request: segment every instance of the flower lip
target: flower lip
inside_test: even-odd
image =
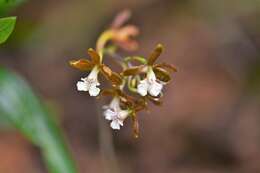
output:
[[[105,110],[103,115],[105,116],[105,119],[110,120],[112,120],[111,121],[110,125],[112,129],[120,130],[120,126],[123,126],[123,121],[129,116],[130,112],[129,110],[122,110],[120,107],[120,98],[118,97],[114,97],[109,105],[110,106],[105,106],[103,107]]]
[[[80,79],[82,80],[77,82],[77,87],[78,91],[88,91],[90,96],[95,96],[99,95],[100,91],[100,88],[96,87],[100,85],[100,83],[98,81],[98,75],[99,71],[96,65],[92,70],[88,76],[89,77],[83,78]]]
[[[149,67],[147,74],[147,77],[143,80],[141,80],[137,87],[137,91],[141,96],[145,96],[149,93],[151,96],[156,97],[160,94],[163,88],[163,84],[157,79],[155,74],[152,68],[153,67]]]

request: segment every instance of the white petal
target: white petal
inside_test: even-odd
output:
[[[152,83],[149,88],[149,94],[152,96],[156,97],[161,93],[163,86],[163,85],[155,81],[155,82]]]
[[[110,109],[106,109],[108,110],[105,110],[103,114],[104,114],[105,118],[105,119],[110,120],[114,119],[112,118],[114,117],[118,114],[117,113]]]
[[[113,120],[110,125],[112,129],[114,129],[119,130],[120,128],[120,126],[117,120]]]
[[[151,67],[148,71],[147,75],[147,79],[149,82],[153,82],[156,81],[156,76],[152,68]]]
[[[142,96],[146,96],[147,94],[147,92],[149,85],[147,81],[147,79],[145,79],[141,81],[140,82],[137,87],[137,92]]]
[[[87,83],[80,81],[77,82],[77,87],[78,91],[88,91],[89,87],[87,84]]]
[[[120,101],[119,97],[114,97],[111,102],[109,106],[110,106],[110,108],[117,111],[120,110]]]
[[[104,110],[109,109],[109,106],[108,105],[104,105],[103,104],[102,109],[106,109]]]
[[[123,120],[118,120],[118,124],[122,126],[123,126]]]
[[[125,120],[128,116],[129,115],[129,111],[127,110],[123,110],[119,112],[118,116],[120,120]]]
[[[98,66],[95,66],[89,74],[87,78],[97,80],[99,71],[98,68]]]
[[[91,86],[89,89],[89,95],[91,96],[95,96],[99,95],[100,91],[100,89],[95,86]]]

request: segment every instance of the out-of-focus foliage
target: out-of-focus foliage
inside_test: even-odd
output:
[[[12,32],[15,26],[16,21],[16,17],[5,17],[0,19],[0,44],[6,41]],[[1,17],[7,13],[11,10],[13,9],[24,2],[26,1],[24,0],[0,0],[0,17]]]
[[[51,173],[75,173],[76,171],[74,164],[68,152],[63,139],[62,135],[57,126],[51,117],[50,112],[44,107],[33,93],[30,88],[24,80],[12,73],[4,69],[0,69],[0,116],[5,118],[36,145],[40,148],[45,159],[47,163],[48,168]]]
[[[26,1],[27,0],[0,0],[0,16],[4,15],[5,14],[14,8],[15,8]]]
[[[16,21],[16,17],[7,17],[5,18],[1,18],[0,21],[0,44],[6,41],[12,32],[15,26]]]

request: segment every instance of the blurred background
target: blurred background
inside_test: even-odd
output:
[[[0,66],[8,69],[25,79],[36,94],[54,112],[55,118],[62,130],[78,169],[82,173],[94,172],[99,173],[108,172],[141,173],[145,172],[156,173],[227,173],[234,172],[239,173],[260,172],[260,54],[259,50],[260,42],[260,0],[123,0],[97,0],[93,1],[83,0],[43,0],[29,0],[8,14],[18,16],[17,24],[14,32],[9,39],[0,49]],[[77,91],[75,85],[76,81],[84,74],[68,66],[68,60],[86,57],[87,48],[94,47],[98,34],[107,28],[115,15],[124,8],[129,8],[133,14],[130,22],[139,26],[141,31],[140,42],[140,48],[135,54],[147,56],[157,43],[163,43],[166,48],[159,61],[165,61],[175,64],[179,71],[173,77],[173,82],[166,87],[163,107],[156,107],[151,105],[149,113],[143,112],[139,114],[141,133],[140,139],[134,140],[131,135],[131,121],[126,121],[124,127],[119,131],[110,130],[108,122],[102,118],[95,99]],[[38,147],[34,145],[20,133],[2,122],[0,126],[0,173],[45,173],[47,170]]]

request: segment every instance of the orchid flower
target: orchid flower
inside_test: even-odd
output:
[[[142,96],[146,96],[148,92],[151,96],[157,97],[161,92],[163,88],[163,83],[159,81],[158,80],[154,72],[151,67],[149,67],[146,78],[140,81],[137,87],[137,92]]]
[[[125,24],[129,19],[131,16],[131,12],[128,10],[126,10],[124,11],[115,17],[114,21],[109,29],[104,32],[101,36],[97,43],[97,49],[102,49],[108,42],[108,40],[113,42],[115,46],[116,46],[121,48],[126,51],[132,51],[137,50],[138,46],[139,46],[137,41],[133,38],[136,37],[138,34],[139,36],[139,30],[137,26],[133,25],[125,25]]]
[[[163,50],[163,46],[160,44],[158,44],[154,51],[153,51],[144,65],[133,67],[126,69],[123,73],[124,76],[129,76],[138,75],[144,72],[146,77],[137,84],[137,93],[138,93],[142,96],[146,96],[149,94],[150,96],[157,97],[161,94],[164,85],[166,85],[170,80],[171,79],[168,71],[167,70],[169,69],[173,71],[177,71],[175,67],[169,64],[164,63],[158,64],[154,64],[158,57],[159,57]]]
[[[90,96],[95,96],[99,95],[100,91],[100,88],[96,87],[100,85],[100,83],[98,81],[98,75],[99,71],[97,67],[96,67],[94,68],[93,68],[89,75],[85,78],[81,78],[81,79],[82,80],[77,82],[77,87],[78,91],[88,91]]]
[[[102,59],[98,53],[93,49],[89,48],[88,53],[92,60],[90,61],[86,59],[83,59],[70,61],[70,65],[82,71],[91,71],[87,77],[81,78],[81,80],[77,82],[76,86],[78,91],[88,91],[90,96],[98,96],[100,92],[100,88],[97,87],[101,85],[100,84],[98,78],[99,71],[100,72],[109,80],[115,85],[122,83],[120,75],[112,71],[109,67],[104,64],[102,64]]]
[[[114,97],[111,102],[108,106],[107,106],[102,107],[105,109],[104,114],[104,115],[107,120],[111,120],[111,121],[110,125],[112,129],[120,130],[120,126],[123,126],[123,121],[130,115],[131,111],[129,110],[122,110],[120,107],[120,98],[118,97]]]

